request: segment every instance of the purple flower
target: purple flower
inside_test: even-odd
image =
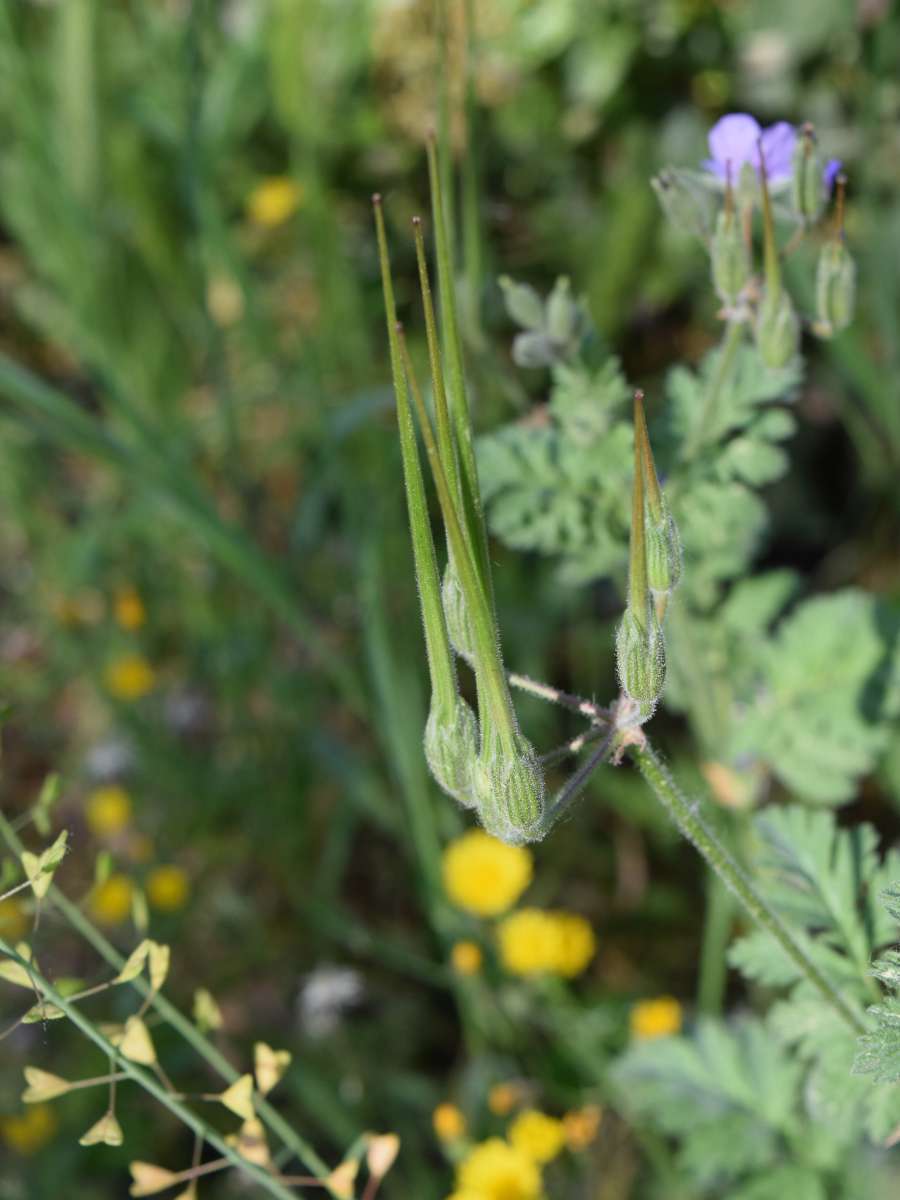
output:
[[[789,181],[793,171],[793,157],[797,135],[794,127],[783,120],[763,130],[750,114],[735,113],[724,116],[710,129],[709,142],[711,157],[702,164],[714,174],[724,180],[730,167],[731,179],[736,183],[744,164],[749,163],[758,173],[760,165],[760,144],[769,182],[774,185]]]
[[[830,159],[826,165],[823,172],[823,181],[826,193],[830,195],[836,178],[841,171],[843,165],[841,160],[837,159]]]

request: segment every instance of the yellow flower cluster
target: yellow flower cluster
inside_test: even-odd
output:
[[[113,873],[92,891],[89,901],[90,912],[98,923],[108,926],[120,924],[126,920],[131,913],[134,888],[130,879],[122,873]]]
[[[540,1165],[544,1165],[556,1158],[566,1144],[566,1131],[562,1121],[532,1108],[519,1113],[508,1129],[508,1140],[513,1147],[532,1161]]]
[[[525,976],[548,973],[572,979],[584,971],[596,952],[596,941],[590,925],[582,916],[564,911],[549,911],[532,908],[524,908],[510,915],[499,924],[497,932],[501,960],[505,968],[513,974]]]
[[[462,1161],[457,1169],[456,1188],[450,1200],[539,1200],[543,1195],[540,1170],[533,1160],[505,1140],[495,1137],[476,1145]]]
[[[447,895],[456,906],[475,915],[486,917],[498,916],[509,909],[519,898],[531,881],[533,868],[531,855],[525,848],[508,846],[481,830],[472,830],[450,844],[443,854],[443,881]]]
[[[441,1142],[454,1142],[462,1138],[466,1132],[466,1122],[463,1113],[457,1106],[450,1102],[445,1102],[438,1105],[432,1113],[432,1124],[436,1135]]]
[[[161,865],[150,872],[146,882],[147,895],[151,905],[162,911],[173,912],[184,906],[189,896],[189,884],[187,874],[182,868],[172,865]]]
[[[483,955],[481,949],[475,942],[465,940],[454,943],[451,952],[451,962],[454,970],[460,975],[469,976],[477,974],[481,968],[483,961]]]
[[[647,1040],[669,1036],[678,1033],[681,1029],[683,1017],[682,1006],[678,1000],[670,996],[661,996],[650,1000],[642,1001],[634,1005],[630,1014],[630,1027],[632,1036],[638,1040]]]

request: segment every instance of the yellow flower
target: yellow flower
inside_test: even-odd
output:
[[[121,923],[127,919],[131,911],[133,892],[132,881],[122,873],[114,873],[101,884],[97,886],[91,894],[89,903],[91,911],[96,920],[105,925],[115,925]]]
[[[172,865],[163,865],[152,870],[147,878],[146,891],[151,905],[164,911],[175,911],[184,906],[189,895],[189,884],[187,875],[182,868]]]
[[[247,202],[247,212],[251,223],[264,228],[273,228],[283,223],[296,212],[302,200],[302,190],[297,183],[287,177],[268,177],[260,182],[251,193]]]
[[[15,943],[23,938],[30,927],[30,920],[18,898],[8,898],[0,902],[0,935],[8,942]]]
[[[630,1027],[633,1038],[645,1040],[663,1037],[675,1034],[682,1028],[682,1006],[678,1000],[670,996],[662,996],[657,998],[640,1002],[634,1005],[630,1014]]]
[[[563,1123],[567,1144],[572,1151],[579,1151],[585,1149],[595,1138],[599,1129],[604,1111],[597,1105],[588,1105],[583,1108],[566,1113],[563,1118]]]
[[[155,672],[148,662],[139,654],[126,654],[108,664],[105,673],[106,686],[116,698],[128,701],[139,699],[151,691],[155,683]]]
[[[115,619],[121,628],[127,631],[134,631],[138,629],[145,623],[146,615],[144,606],[140,596],[136,589],[130,585],[117,591],[114,601],[113,610]]]
[[[432,1123],[435,1134],[442,1141],[450,1142],[458,1140],[464,1136],[466,1131],[466,1123],[464,1115],[457,1106],[449,1102],[445,1102],[438,1105],[432,1113]]]
[[[481,968],[483,961],[482,951],[476,943],[466,940],[455,942],[451,951],[451,960],[454,970],[461,975],[470,976],[476,974]]]
[[[117,834],[127,827],[131,819],[132,807],[129,794],[117,784],[96,789],[87,798],[85,809],[87,823],[92,832],[99,837],[109,837]]]
[[[488,1105],[492,1113],[498,1116],[506,1116],[516,1104],[520,1096],[520,1089],[517,1084],[510,1082],[502,1082],[491,1087],[488,1096]]]
[[[566,1138],[563,1122],[531,1108],[520,1113],[510,1125],[507,1136],[512,1146],[534,1162],[543,1165],[553,1160],[565,1146]]]
[[[478,1196],[483,1200],[540,1200],[542,1193],[540,1172],[536,1164],[519,1150],[499,1138],[492,1138],[474,1147],[458,1167],[456,1180],[457,1190],[465,1196],[468,1192]]]
[[[522,847],[508,846],[480,830],[474,830],[453,841],[446,849],[443,856],[443,883],[449,899],[460,908],[480,916],[496,916],[504,912],[514,904],[531,881],[532,873],[532,856]]]
[[[51,1108],[43,1103],[31,1106],[22,1116],[10,1116],[0,1120],[0,1133],[7,1144],[14,1152],[23,1155],[29,1155],[41,1149],[55,1134],[57,1127],[57,1120]]]
[[[557,925],[549,913],[535,908],[524,908],[504,919],[498,927],[500,957],[505,968],[513,974],[528,975],[552,971],[558,961],[560,943]]]
[[[593,958],[596,951],[596,940],[592,929],[588,921],[580,915],[564,912],[553,914],[556,921],[560,940],[559,951],[558,972],[567,978],[573,978],[582,973]]]
[[[595,939],[589,924],[581,917],[575,914],[524,908],[505,918],[497,927],[501,962],[510,973],[525,976],[544,973],[556,974],[571,978],[583,971],[595,953]]]

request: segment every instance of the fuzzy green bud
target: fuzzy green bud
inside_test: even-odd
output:
[[[486,831],[506,844],[517,845],[541,839],[545,805],[545,786],[543,774],[533,746],[517,731],[513,750],[505,749],[497,736],[492,737],[489,745],[483,746],[480,757],[473,770],[472,777],[479,815]]]
[[[731,306],[735,303],[751,277],[751,264],[748,246],[743,236],[739,220],[733,209],[726,208],[719,214],[710,247],[713,284],[723,304]]]
[[[779,369],[787,365],[796,353],[799,345],[800,323],[788,293],[781,287],[774,290],[767,287],[761,300],[754,328],[756,346],[765,365],[771,369]]]
[[[695,235],[705,241],[709,236],[712,228],[713,198],[696,173],[682,169],[666,168],[652,180],[652,186],[668,219],[677,230]]]
[[[433,701],[425,728],[424,749],[426,760],[432,775],[442,790],[466,807],[474,807],[476,802],[473,789],[472,773],[479,754],[479,737],[478,724],[472,709],[461,697],[457,697],[453,712],[447,717]]]
[[[507,312],[513,322],[526,329],[537,330],[544,326],[544,305],[538,293],[530,286],[513,280],[508,276],[502,276],[499,280]]]
[[[856,265],[840,236],[826,243],[821,253],[817,267],[816,290],[817,321],[814,329],[820,336],[829,337],[846,328],[851,321],[855,310]]]
[[[662,630],[653,607],[648,604],[643,623],[630,604],[626,609],[616,635],[616,651],[619,680],[624,691],[634,700],[652,709],[663,689],[666,672],[665,642]]]
[[[475,634],[470,614],[456,570],[451,561],[445,569],[441,589],[441,597],[447,630],[453,649],[468,662],[473,662],[475,658]]]
[[[679,583],[682,571],[682,551],[678,530],[664,497],[660,496],[662,510],[658,519],[654,519],[648,504],[646,512],[645,541],[648,586],[654,595],[669,594]]]
[[[806,225],[812,224],[821,216],[826,200],[826,192],[824,180],[824,160],[819,152],[812,125],[803,125],[801,133],[796,142],[793,159],[793,171],[791,183],[791,197],[793,209]]]

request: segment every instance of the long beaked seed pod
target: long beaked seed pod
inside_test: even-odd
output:
[[[424,741],[425,756],[430,772],[443,791],[469,809],[477,805],[472,775],[479,754],[479,733],[477,719],[465,699],[458,696],[452,714],[445,714],[440,705],[433,701],[425,728]]]
[[[636,459],[640,461],[645,505],[645,522],[644,535],[647,584],[656,599],[666,596],[679,584],[682,571],[682,554],[680,537],[668,504],[659,482],[649,437],[643,403],[643,392],[637,391],[634,397],[634,430]]]
[[[802,127],[794,149],[791,197],[793,209],[806,226],[815,223],[822,214],[827,196],[823,175],[825,164],[817,143],[813,126],[807,122]]]
[[[781,272],[775,239],[774,220],[762,147],[760,142],[760,178],[763,202],[764,266],[765,284],[755,320],[754,335],[757,348],[764,364],[772,369],[782,368],[795,356],[799,345],[800,323],[792,301],[782,285]]]
[[[736,303],[751,278],[752,268],[748,243],[735,208],[729,164],[726,180],[725,203],[717,218],[710,246],[710,253],[713,282],[718,295],[724,304],[730,307]]]
[[[503,842],[513,845],[539,840],[545,832],[543,822],[546,798],[544,776],[534,748],[524,736],[517,732],[513,750],[507,749],[499,737],[492,736],[482,744],[481,752],[472,772],[473,786],[480,818],[486,831]]]
[[[837,207],[833,234],[822,250],[817,267],[816,286],[817,319],[814,328],[820,337],[830,337],[846,328],[852,320],[855,309],[856,283],[856,264],[846,248],[843,225],[846,178],[841,174],[837,180]]]
[[[471,665],[474,661],[476,651],[475,636],[470,615],[456,569],[450,560],[446,566],[442,581],[441,596],[448,633],[454,650]]]
[[[636,609],[631,605],[626,609],[616,635],[616,654],[618,675],[623,690],[633,699],[641,704],[650,706],[651,712],[663,689],[666,673],[665,638],[654,607],[648,603],[645,609],[643,624]]]

